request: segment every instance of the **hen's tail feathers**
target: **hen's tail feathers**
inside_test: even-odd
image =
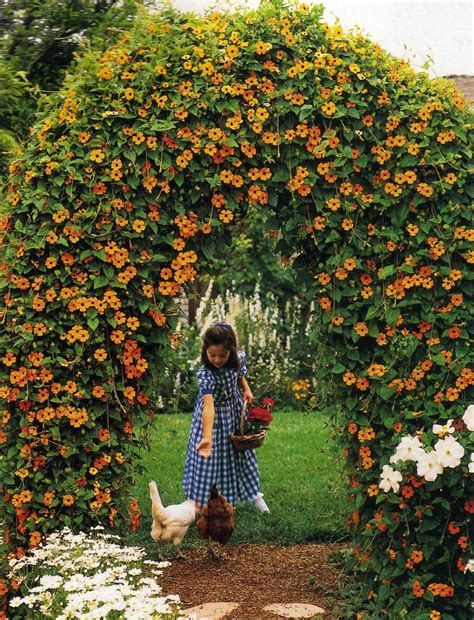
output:
[[[165,508],[162,503],[155,481],[151,481],[149,484],[150,495],[152,506],[152,513],[153,517],[163,518],[167,516],[166,513]]]

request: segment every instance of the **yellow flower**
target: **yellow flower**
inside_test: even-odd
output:
[[[336,106],[333,101],[329,101],[322,105],[321,109],[323,113],[329,116],[333,115],[336,111]]]
[[[137,219],[133,221],[132,228],[137,232],[141,232],[146,228],[146,224],[143,220]]]
[[[89,158],[93,161],[100,163],[105,159],[105,153],[100,149],[93,149],[89,155]]]
[[[256,54],[261,55],[265,54],[268,51],[273,47],[271,43],[268,43],[260,40],[256,42],[255,46],[255,50]]]
[[[106,80],[110,80],[113,76],[113,74],[111,70],[107,67],[102,67],[96,74],[96,76],[102,79]]]

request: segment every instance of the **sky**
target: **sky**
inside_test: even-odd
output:
[[[432,77],[451,75],[474,75],[473,50],[473,1],[452,2],[437,0],[416,1],[394,0],[327,0],[323,3],[325,7],[325,21],[332,24],[338,16],[344,29],[356,25],[360,26],[364,32],[393,54],[409,61],[415,69],[421,69],[425,61],[431,58],[432,63],[428,70]],[[198,12],[203,12],[207,7],[225,4],[225,0],[172,0],[173,5],[182,10]],[[260,0],[247,0],[247,5],[251,7],[258,6]],[[315,4],[314,0],[304,0],[308,4]]]

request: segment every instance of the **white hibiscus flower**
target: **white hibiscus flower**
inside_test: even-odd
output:
[[[395,452],[390,458],[390,462],[395,463],[400,460],[405,461],[417,461],[424,456],[425,453],[421,443],[419,437],[413,437],[408,435],[402,438]]]
[[[399,483],[401,482],[402,478],[402,474],[394,469],[388,465],[384,465],[382,471],[381,476],[381,480],[379,486],[383,491],[388,492],[392,490],[396,493],[398,492],[400,487]]]
[[[468,406],[463,415],[462,418],[467,427],[470,432],[474,431],[474,404],[472,404]]]
[[[463,446],[456,441],[453,437],[449,435],[444,439],[439,440],[434,446],[437,454],[438,460],[443,467],[449,467],[453,468],[459,466],[460,463],[465,451]]]
[[[444,437],[445,435],[453,433],[456,430],[451,425],[453,421],[454,420],[450,419],[444,425],[438,424],[434,424],[433,427],[433,433],[439,436]]]
[[[417,465],[417,471],[418,475],[424,477],[428,481],[432,481],[436,480],[437,476],[442,474],[444,470],[443,467],[439,461],[437,451],[430,451],[432,452],[425,453],[423,457],[418,460]]]

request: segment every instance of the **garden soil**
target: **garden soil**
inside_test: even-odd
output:
[[[205,545],[188,549],[186,559],[173,562],[163,573],[164,592],[179,594],[183,610],[211,602],[233,602],[239,604],[239,608],[227,615],[225,620],[268,620],[280,617],[261,610],[268,605],[279,603],[305,603],[319,606],[326,611],[325,620],[332,619],[331,609],[334,605],[335,587],[340,568],[332,559],[335,553],[343,549],[344,545],[333,543],[314,543],[282,547],[270,544],[255,544],[229,545],[226,559],[215,559],[209,556]]]

